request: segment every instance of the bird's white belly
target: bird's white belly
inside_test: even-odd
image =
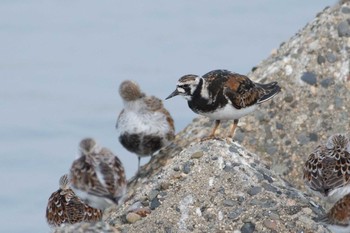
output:
[[[170,131],[170,127],[166,119],[166,116],[161,113],[157,112],[140,113],[132,111],[128,111],[126,110],[120,117],[117,128],[121,135],[126,132],[130,134],[137,134],[141,133],[148,134],[152,134],[165,135]]]
[[[229,120],[238,119],[252,112],[256,109],[257,106],[255,105],[250,106],[245,108],[239,109],[234,108],[233,106],[228,104],[224,107],[216,110],[214,112],[210,112],[206,113],[202,112],[200,114],[215,120]]]

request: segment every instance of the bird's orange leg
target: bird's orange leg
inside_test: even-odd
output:
[[[233,123],[230,131],[229,138],[233,138],[235,131],[236,128],[238,124],[239,120],[237,119],[235,119]]]
[[[211,133],[210,132],[209,136],[203,138],[202,141],[212,139],[216,138],[215,137],[215,133],[220,124],[220,120],[215,120],[215,124],[213,129]]]

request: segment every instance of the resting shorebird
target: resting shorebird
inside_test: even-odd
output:
[[[169,95],[166,99],[179,95],[183,96],[188,102],[188,106],[196,113],[210,118],[211,119],[215,120],[215,125],[211,133],[208,138],[213,138],[221,120],[234,120],[230,132],[229,137],[232,138],[240,118],[254,111],[260,103],[262,103],[272,98],[280,91],[280,87],[275,82],[264,84],[255,83],[245,76],[225,70],[215,70],[206,74],[201,77],[197,75],[185,75],[178,80],[177,86],[175,91]]]
[[[73,224],[79,222],[95,222],[99,221],[102,217],[102,211],[98,209],[94,209],[86,204],[76,196],[72,189],[69,188],[69,180],[67,175],[63,175],[59,181],[59,189],[50,196],[47,207],[46,212],[46,216],[48,224],[52,227],[57,227],[64,223],[67,224]]]
[[[339,134],[330,136],[326,144],[318,146],[313,153],[310,154],[304,166],[303,177],[306,186],[317,195],[326,199],[327,202],[331,203],[335,202],[350,192],[350,144],[349,140],[345,135]]]
[[[350,231],[350,194],[347,194],[341,199],[335,203],[333,207],[329,210],[327,214],[320,219],[318,220],[327,226],[332,232],[337,233],[349,233]]]
[[[120,205],[126,192],[126,187],[127,183],[123,166],[120,160],[107,148],[102,148],[91,138],[85,138],[80,143],[81,156],[73,162],[70,171],[70,177],[72,185],[72,188],[75,192],[84,202],[93,207],[99,209],[104,210],[113,204]]]
[[[171,140],[173,140],[175,136],[174,122],[169,112],[165,109],[161,100],[153,96],[146,96],[135,82],[126,80],[120,84],[119,92],[124,102],[124,108],[119,115],[116,126],[119,133],[119,142],[129,151],[135,153],[138,157],[138,169],[140,166],[140,158],[146,156],[150,156],[163,147],[169,144]]]

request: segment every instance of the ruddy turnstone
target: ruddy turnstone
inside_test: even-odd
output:
[[[342,197],[350,192],[350,143],[348,138],[342,134],[336,134],[331,136],[330,136],[326,144],[319,145],[309,156],[304,166],[303,177],[306,186],[317,195],[323,198],[330,203],[334,203]]]
[[[208,138],[213,138],[221,120],[234,120],[230,132],[229,137],[232,138],[240,118],[254,111],[260,103],[262,103],[270,99],[280,92],[280,88],[276,82],[272,82],[267,84],[261,84],[253,82],[246,76],[231,72],[227,70],[213,70],[201,77],[197,75],[188,74],[182,77],[178,80],[176,90],[169,95],[166,99],[179,95],[183,96],[188,102],[188,106],[196,113],[210,118],[215,120],[215,125],[211,133]]]
[[[174,132],[175,134],[174,122],[169,112],[165,109],[161,100],[153,96],[146,96],[140,89],[137,83],[127,80],[120,84],[119,93],[124,103],[124,108],[119,115],[117,120],[116,127],[119,133],[119,142],[129,151],[135,153],[138,157],[138,169],[140,166],[140,158],[153,155],[157,151],[168,144],[175,137]]]
[[[120,160],[107,148],[102,148],[91,138],[85,138],[80,143],[80,148],[81,154],[79,158],[73,162],[70,171],[70,177],[72,185],[72,188],[75,192],[84,202],[93,207],[99,209],[104,210],[113,204],[120,205],[126,192],[126,187],[127,183],[123,166]]]
[[[328,212],[326,215],[319,219],[319,221],[326,225],[332,232],[337,233],[349,233],[350,231],[350,194],[347,194],[341,199],[337,201],[334,205]]]
[[[64,223],[67,224],[73,224],[79,222],[94,222],[99,221],[102,217],[102,211],[98,209],[95,209],[89,206],[76,196],[72,189],[70,189],[68,175],[63,175],[59,181],[59,189],[50,196],[47,207],[46,211],[46,215],[47,221],[50,226],[55,227],[59,226]]]

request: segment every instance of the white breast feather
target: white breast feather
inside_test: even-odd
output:
[[[136,133],[156,134],[160,135],[165,135],[171,130],[169,125],[164,114],[160,112],[156,112],[147,110],[141,100],[125,103],[124,113],[120,116],[118,123],[118,130],[120,134],[127,132],[131,134]]]

